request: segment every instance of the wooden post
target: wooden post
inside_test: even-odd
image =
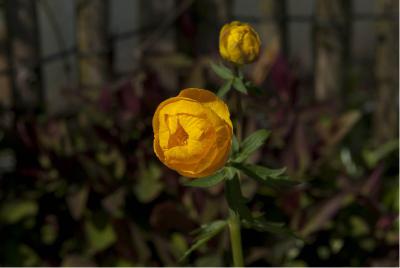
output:
[[[281,51],[287,54],[288,52],[287,28],[286,11],[286,0],[264,0],[260,2],[260,8],[262,15],[262,21],[260,24],[260,32],[262,41],[267,45],[273,43],[271,42],[276,42]]]
[[[346,55],[348,55],[350,30],[349,21],[351,9],[350,5],[352,1],[344,0],[316,0],[316,18],[315,47],[316,51],[315,74],[315,94],[318,101],[335,101],[339,95],[343,86],[346,64]]]
[[[376,97],[376,102],[374,116],[373,120],[374,124],[374,142],[378,145],[388,141],[397,137],[398,123],[398,111],[399,85],[398,80],[399,66],[398,57],[399,59],[398,48],[399,32],[398,16],[399,4],[398,0],[377,0],[377,5],[379,14],[382,18],[378,19],[376,27],[377,43],[375,58]]]
[[[5,0],[8,39],[7,46],[7,52],[9,56],[9,65],[11,72],[14,104],[17,110],[32,111],[37,111],[43,107],[44,92],[42,87],[41,78],[41,71],[39,59],[40,56],[39,35],[36,10],[36,1],[16,0]]]
[[[83,88],[98,89],[104,85],[111,77],[111,48],[108,36],[109,6],[109,0],[76,0],[77,20],[76,26],[77,34],[77,41],[79,61],[79,75],[80,83]]]

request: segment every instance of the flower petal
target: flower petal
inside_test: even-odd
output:
[[[195,100],[199,102],[206,107],[210,108],[214,112],[232,128],[232,123],[230,119],[230,115],[229,110],[226,104],[212,92],[207,90],[195,88],[189,88],[181,91],[178,97],[183,97]]]

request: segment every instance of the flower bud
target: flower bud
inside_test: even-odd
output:
[[[257,59],[259,54],[261,42],[258,34],[249,24],[236,21],[224,25],[220,32],[219,45],[219,50],[222,57],[226,60],[234,63],[239,65],[246,64],[253,62]]]

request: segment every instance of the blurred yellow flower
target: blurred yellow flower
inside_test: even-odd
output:
[[[257,58],[259,54],[261,42],[258,34],[249,24],[236,21],[224,25],[220,32],[219,43],[219,50],[221,55],[225,60],[230,61],[236,64],[240,65],[249,63],[254,62]]]
[[[189,88],[181,91],[178,96],[170,98],[162,102],[158,107],[153,117],[154,144],[153,144],[154,150],[158,158],[168,167],[175,170],[182,175],[193,178],[205,177],[212,174],[219,169],[223,167],[228,157],[230,151],[232,138],[232,123],[230,119],[230,114],[227,105],[212,92],[203,89]]]

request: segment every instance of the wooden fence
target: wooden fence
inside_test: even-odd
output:
[[[314,81],[314,95],[316,100],[321,101],[337,98],[339,103],[347,74],[351,73],[351,39],[353,26],[356,21],[370,21],[374,23],[373,30],[376,36],[375,54],[372,60],[376,97],[374,101],[374,123],[383,139],[387,138],[391,129],[397,124],[398,88],[398,0],[375,0],[375,14],[356,14],[352,8],[354,1],[342,0],[313,0],[314,10],[311,15],[290,15],[288,11],[288,0],[266,0],[258,1],[260,16],[235,16],[232,11],[237,0],[182,0],[162,1],[166,6],[155,8],[161,1],[148,1],[136,0],[140,11],[140,24],[127,31],[116,34],[109,34],[109,19],[111,0],[75,0],[75,17],[64,23],[74,23],[76,30],[76,46],[66,47],[56,27],[54,31],[61,49],[56,53],[42,57],[37,11],[41,8],[48,12],[49,23],[56,22],[58,10],[50,10],[47,0],[1,0],[0,41],[0,104],[3,109],[10,109],[19,113],[46,111],[48,104],[49,89],[45,85],[46,74],[43,70],[46,65],[59,60],[63,60],[65,74],[70,82],[79,84],[81,88],[90,87],[98,88],[119,76],[113,62],[118,49],[117,42],[135,38],[139,40],[138,46],[132,49],[138,51],[136,61],[147,50],[151,51],[162,40],[172,43],[171,50],[185,50],[182,40],[182,21],[187,16],[195,15],[205,31],[197,31],[198,39],[214,37],[218,35],[218,29],[225,22],[232,19],[237,19],[253,23],[260,31],[266,43],[275,38],[286,55],[291,49],[289,35],[290,24],[297,21],[312,25],[311,41],[312,45],[313,65],[311,73]],[[74,70],[67,58],[77,58],[78,73],[76,82],[71,74]],[[172,31],[174,35],[165,34]]]

